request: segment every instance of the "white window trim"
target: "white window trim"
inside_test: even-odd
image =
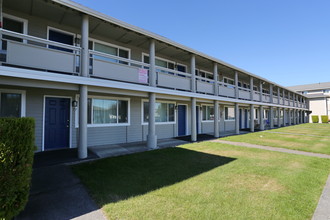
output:
[[[21,94],[21,116],[19,117],[26,117],[26,91],[24,90],[7,89],[1,89],[0,87],[0,94],[3,93],[12,93]]]
[[[93,49],[95,52],[95,43],[103,44],[107,46],[113,47],[118,49],[127,50],[128,52],[128,58],[126,59],[131,59],[131,49],[129,48],[124,47],[114,44],[100,40],[93,38],[89,38],[89,41],[91,41],[93,45],[92,51]]]
[[[224,121],[226,122],[227,121],[228,122],[237,120],[236,119],[236,116],[235,119],[226,119],[225,110],[225,108],[234,108],[234,106],[224,106]]]
[[[74,36],[73,37],[73,45],[71,46],[76,46],[74,45],[75,43],[75,37],[76,39],[78,35],[75,33],[71,32],[56,28],[51,26],[47,26],[47,40],[49,40],[49,31],[51,30],[65,34],[70,35]]]
[[[69,134],[69,148],[72,148],[72,121],[73,117],[72,110],[72,97],[70,96],[64,96],[48,95],[44,95],[43,100],[43,120],[42,125],[43,123],[42,132],[42,147],[41,151],[44,151],[45,143],[45,116],[46,112],[45,110],[46,106],[46,102],[45,101],[47,97],[60,98],[66,98],[70,99],[70,117]]]
[[[203,106],[208,106],[213,107],[214,111],[215,114],[215,112],[214,105],[210,104],[202,104],[201,107],[201,113],[202,111],[201,118],[201,122],[204,123],[205,122],[206,123],[210,122],[214,122],[214,120],[203,120],[203,112],[204,114],[203,110]]]
[[[6,18],[20,22],[24,23],[23,24],[23,34],[27,35],[28,33],[28,21],[29,20],[25,19],[15,16],[9,14],[3,13],[3,17]]]
[[[180,63],[170,60],[166,59],[167,58],[163,58],[156,56],[154,57],[159,60],[166,61],[166,62],[174,64],[175,68],[178,65],[184,66],[186,69],[187,72],[187,65]],[[144,53],[143,51],[142,56],[142,60],[141,62],[145,63],[144,58],[144,56],[148,56],[150,60],[150,55],[148,53]],[[156,64],[156,67],[160,67],[163,68],[165,67],[157,66]],[[179,70],[175,69],[173,70],[177,71]],[[168,67],[167,69],[169,69]]]
[[[128,122],[126,123],[116,123],[98,124],[87,124],[87,127],[92,127],[90,128],[97,127],[113,127],[124,126],[128,126],[132,125],[130,123],[130,98],[117,97],[107,96],[96,96],[90,95],[92,96],[88,96],[88,98],[95,99],[115,100],[124,101],[128,101],[128,113],[127,111],[128,117]],[[78,103],[77,107],[75,111],[75,128],[79,128],[79,97],[81,97],[77,94],[75,99]],[[118,104],[117,106],[117,115],[118,113]],[[92,116],[94,115],[91,115],[91,120],[93,120]],[[93,114],[93,112],[90,113]]]
[[[147,99],[142,99],[141,102],[141,125],[148,125],[148,122],[144,122],[144,102],[149,102],[149,100]],[[155,122],[156,125],[161,125],[172,124],[176,124],[177,120],[176,121],[177,117],[177,112],[175,108],[174,111],[174,121],[172,122]],[[176,102],[172,101],[156,100],[156,103],[161,103],[174,104],[176,109]]]

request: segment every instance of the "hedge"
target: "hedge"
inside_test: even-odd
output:
[[[327,115],[321,115],[321,122],[324,123],[328,123],[329,119]]]
[[[313,115],[311,116],[312,118],[312,122],[315,123],[319,123],[319,116],[317,115]]]
[[[29,194],[32,170],[32,166],[35,147],[34,146],[34,131],[35,123],[33,118],[0,118],[0,219],[11,219],[20,213],[24,209],[27,202]]]

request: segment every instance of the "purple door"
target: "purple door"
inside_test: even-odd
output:
[[[46,97],[45,102],[45,134],[44,149],[46,150],[66,148],[69,148],[70,130],[70,99],[64,98]]]

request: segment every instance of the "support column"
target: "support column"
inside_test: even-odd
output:
[[[148,126],[147,145],[148,149],[153,149],[157,148],[157,138],[155,130],[155,112],[156,98],[156,94],[154,93],[149,93],[149,111]]]
[[[258,95],[260,95],[259,100],[260,98],[260,102],[262,102],[262,97],[263,91],[262,93],[263,87],[263,85],[261,79],[259,85],[260,94]]]
[[[214,103],[214,137],[217,138],[218,138],[220,133],[219,128],[219,101],[215,100]]]
[[[269,115],[270,119],[270,128],[273,129],[274,127],[274,107],[270,107],[270,117]]]
[[[260,115],[260,126],[259,126],[261,131],[263,131],[265,129],[264,126],[264,110],[263,106],[261,106],[259,107]]]
[[[278,102],[279,105],[280,103],[280,97],[281,99],[280,92],[280,88],[278,86],[277,88]]]
[[[153,39],[150,40],[149,51],[149,65],[150,63],[149,72],[149,85],[153,87],[156,87],[156,73],[155,56],[155,40]]]
[[[85,85],[80,85],[79,87],[80,91],[79,104],[79,138],[78,153],[78,157],[79,159],[83,159],[88,157],[87,142],[87,117],[88,111],[87,113],[88,91],[88,87]],[[88,46],[89,32],[89,19],[88,15],[84,14],[82,17],[81,36],[81,76],[84,77],[88,77],[89,69],[89,50]]]
[[[288,123],[290,127],[292,125],[291,120],[291,109],[288,109]]]
[[[235,98],[238,99],[239,95],[238,80],[238,73],[239,72],[235,71]]]
[[[296,124],[295,117],[296,119],[295,109],[292,109],[293,120],[292,121],[294,126]]]
[[[193,142],[197,141],[197,126],[196,109],[196,99],[197,98],[193,97],[191,99],[191,141]]]
[[[250,131],[253,132],[254,132],[254,119],[255,117],[254,106],[252,103],[250,106]]]
[[[282,99],[282,104],[285,105],[285,89],[283,89],[282,91],[283,101]]]
[[[278,114],[278,119],[277,117],[278,121],[278,127],[281,127],[281,120],[280,113],[280,109],[278,106],[277,110]]]
[[[218,80],[218,67],[217,63],[214,62],[213,70],[214,82],[214,95],[217,96],[219,95],[219,91]]]
[[[254,90],[253,89],[253,84],[254,80],[253,82],[253,78],[254,77],[250,76],[250,100],[253,101]]]
[[[240,133],[239,122],[240,121],[239,118],[239,104],[237,103],[235,103],[235,134],[239,134]]]
[[[1,24],[0,28],[3,28],[3,0],[0,0],[0,24]],[[2,52],[3,47],[2,49],[2,35],[0,32],[0,49]]]
[[[191,91],[194,93],[196,93],[196,81],[195,66],[195,55],[193,54],[192,53],[190,62],[191,82]]]
[[[286,110],[287,109],[283,108],[283,127],[287,126],[286,125],[287,115],[286,114]]]
[[[273,103],[273,84],[270,84],[270,103]]]

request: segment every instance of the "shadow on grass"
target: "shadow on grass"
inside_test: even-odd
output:
[[[100,206],[106,204],[120,201],[135,196],[141,195],[160,188],[171,185],[195,176],[231,162],[235,160],[235,158],[224,157],[205,153],[181,148],[166,148],[168,149],[157,150],[140,153],[124,156],[110,158],[93,162],[72,166],[74,173],[78,175],[91,193],[93,197]]]

